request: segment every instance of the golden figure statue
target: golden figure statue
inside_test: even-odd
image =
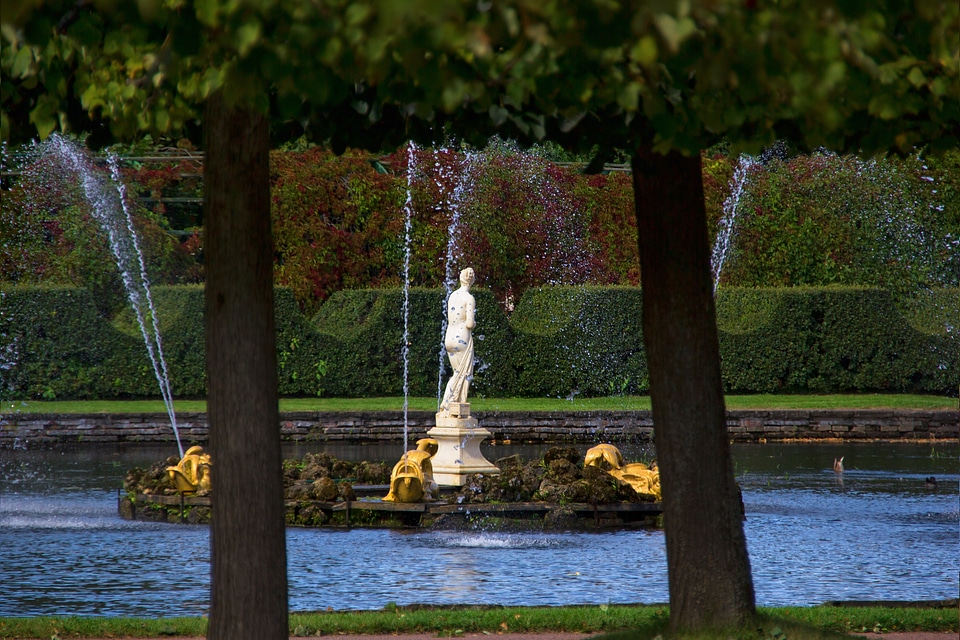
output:
[[[584,466],[593,466],[601,469],[617,479],[630,485],[638,494],[652,496],[657,501],[661,501],[661,491],[658,470],[649,468],[644,463],[631,463],[624,465],[622,455],[618,448],[610,444],[600,444],[588,450],[584,460]]]
[[[437,440],[432,438],[424,438],[417,441],[417,449],[406,452],[392,470],[389,493],[383,500],[389,502],[411,503],[435,499],[438,492],[438,486],[434,479],[431,458],[437,453],[439,446]]]
[[[186,451],[184,456],[176,466],[168,466],[166,470],[171,482],[178,492],[186,494],[199,492],[208,493],[211,487],[211,457],[199,446],[193,446]]]

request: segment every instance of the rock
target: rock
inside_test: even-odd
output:
[[[329,520],[329,516],[321,509],[314,505],[305,505],[298,509],[294,519],[296,524],[308,526],[320,526],[326,524]]]
[[[347,501],[351,501],[356,500],[356,495],[351,483],[346,481],[338,483],[338,493],[340,500]]]
[[[339,492],[336,481],[329,477],[322,477],[315,481],[311,486],[310,496],[315,500],[327,502],[331,502],[336,500]]]
[[[567,506],[560,505],[555,508],[550,510],[544,515],[543,524],[544,528],[553,529],[560,529],[564,530],[569,529],[579,528],[579,521],[577,516],[573,510]]]
[[[582,462],[583,456],[575,447],[552,447],[545,452],[543,459],[544,463],[548,465],[555,460],[564,459],[576,465]]]
[[[206,524],[210,522],[211,514],[211,510],[209,507],[195,506],[188,512],[186,520],[189,524]]]
[[[358,484],[388,484],[390,479],[390,468],[386,463],[380,462],[362,461],[356,467],[354,471],[355,477]]]
[[[338,479],[349,478],[354,477],[354,471],[355,465],[349,461],[341,460],[335,460],[330,468],[332,477]]]
[[[315,461],[307,461],[300,473],[300,480],[315,480],[331,476],[331,471],[329,466],[323,465]]]
[[[312,483],[300,482],[285,489],[285,499],[290,500],[307,500],[311,499]]]
[[[555,458],[547,463],[547,469],[546,476],[556,483],[571,483],[582,477],[582,472],[580,467],[575,463],[565,458]]]

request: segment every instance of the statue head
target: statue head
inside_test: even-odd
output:
[[[460,273],[460,282],[464,285],[468,286],[473,284],[475,280],[475,271],[469,267],[464,269]]]

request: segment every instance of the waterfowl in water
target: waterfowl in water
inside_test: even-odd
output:
[[[937,481],[935,477],[932,476],[925,479],[925,487],[928,489],[937,489]]]
[[[843,463],[844,457],[840,457],[839,459],[835,459],[833,464],[833,468],[834,472],[839,473],[843,473],[844,469]]]

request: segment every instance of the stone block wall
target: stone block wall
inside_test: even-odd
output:
[[[729,411],[727,418],[728,433],[732,442],[768,442],[792,440],[960,440],[960,413],[956,410],[879,410],[769,410]],[[607,441],[644,440],[653,439],[653,423],[650,411],[597,411],[593,412],[476,412],[480,425],[491,432],[493,441],[525,443],[589,444]],[[0,449],[21,446],[97,443],[173,442],[174,436],[167,414],[116,414],[58,415],[13,413],[0,415]],[[373,412],[301,412],[281,414],[280,435],[285,441],[369,443],[397,441],[403,438],[403,416],[401,412],[377,411]],[[184,413],[176,417],[183,444],[204,443],[207,439],[207,421],[204,413]],[[433,412],[411,411],[407,417],[409,432],[415,437],[424,433],[435,424]]]

